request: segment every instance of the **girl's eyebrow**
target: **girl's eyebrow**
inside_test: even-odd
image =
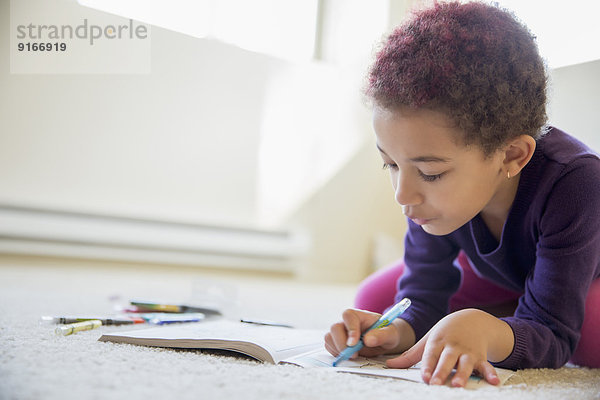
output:
[[[425,163],[432,162],[437,162],[446,163],[450,162],[450,159],[431,155],[425,155],[427,156],[422,156],[409,159],[411,160],[409,161],[416,162],[427,162]]]
[[[421,162],[425,163],[436,162],[446,163],[450,162],[450,159],[442,157],[431,155],[425,155],[423,156],[415,157],[410,159],[410,161],[415,162]],[[377,149],[383,154],[389,157],[385,151],[381,149],[381,148],[378,143],[376,145]]]

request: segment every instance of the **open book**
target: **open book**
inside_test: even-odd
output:
[[[232,351],[250,356],[260,361],[278,364],[292,364],[308,368],[321,368],[325,371],[353,373],[357,374],[402,379],[417,382],[422,382],[419,365],[406,369],[390,369],[385,366],[386,357],[368,358],[360,358],[341,362],[337,367],[331,366],[335,358],[324,349],[324,331],[300,329],[236,322],[220,319],[198,323],[182,324],[109,334],[104,334],[98,339],[101,341],[170,348],[213,349]],[[468,382],[466,388],[471,389],[490,385],[480,378],[473,376]],[[502,385],[512,375],[513,371],[496,368]]]

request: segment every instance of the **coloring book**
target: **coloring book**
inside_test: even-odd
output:
[[[385,360],[394,356],[382,356],[374,358],[359,358],[342,362],[336,367],[332,366],[334,359],[324,348],[324,339],[325,331],[301,329],[237,322],[221,319],[192,323],[181,324],[102,335],[99,339],[101,341],[170,348],[203,349],[224,350],[243,354],[264,362],[276,364],[292,364],[307,368],[320,368],[324,371],[350,373],[364,375],[402,379],[417,382],[422,382],[419,365],[406,369],[394,369],[386,367]],[[474,389],[490,385],[479,377],[472,376],[467,383],[466,389]],[[495,368],[502,384],[512,375],[513,371]]]

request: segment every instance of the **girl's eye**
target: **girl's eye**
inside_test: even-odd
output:
[[[422,179],[427,182],[433,182],[438,180],[445,174],[443,173],[442,173],[434,175],[428,175],[419,170],[418,172],[420,177]],[[385,163],[385,161],[382,168],[385,170],[389,169],[393,170],[398,169],[397,164],[391,163]]]
[[[443,173],[434,175],[429,175],[422,173],[424,172],[419,171],[419,174],[424,181],[429,182],[433,182],[439,179],[443,176]]]

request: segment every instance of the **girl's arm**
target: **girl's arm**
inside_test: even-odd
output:
[[[495,365],[505,368],[558,368],[564,365],[571,357],[579,339],[584,316],[587,293],[592,282],[600,273],[600,189],[600,162],[595,158],[579,158],[560,170],[561,175],[551,188],[541,209],[531,211],[539,216],[536,228],[539,233],[535,257],[535,264],[525,279],[525,290],[513,317],[502,318],[512,327],[515,339],[514,351],[508,358]]]

